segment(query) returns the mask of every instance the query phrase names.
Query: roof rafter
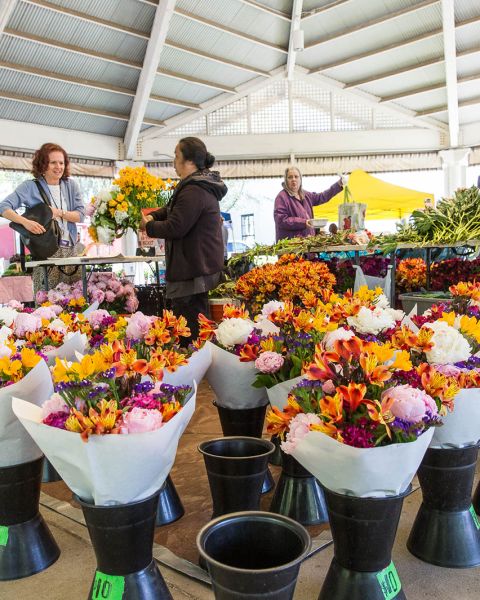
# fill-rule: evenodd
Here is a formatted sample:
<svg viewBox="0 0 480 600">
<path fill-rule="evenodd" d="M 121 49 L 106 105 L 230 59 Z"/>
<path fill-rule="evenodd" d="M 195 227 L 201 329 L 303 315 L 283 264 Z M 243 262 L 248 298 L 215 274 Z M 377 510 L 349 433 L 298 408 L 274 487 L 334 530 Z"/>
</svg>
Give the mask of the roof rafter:
<svg viewBox="0 0 480 600">
<path fill-rule="evenodd" d="M 5 28 L 8 21 L 16 5 L 17 0 L 4 0 L 0 6 L 0 35 Z"/>
<path fill-rule="evenodd" d="M 428 109 L 422 110 L 417 113 L 420 116 L 427 116 L 441 113 L 448 112 L 448 105 L 442 105 L 434 107 Z M 472 98 L 467 100 L 459 101 L 457 106 L 460 108 L 468 107 L 469 106 L 480 105 L 480 96 Z"/>
<path fill-rule="evenodd" d="M 139 71 L 143 68 L 141 64 L 114 56 L 96 52 L 85 48 L 61 43 L 56 41 L 13 29 L 7 28 L 4 31 L 4 35 L 18 38 L 66 51 L 128 67 Z M 233 88 L 227 88 L 220 84 L 195 78 L 161 69 L 157 69 L 157 74 L 178 79 L 189 83 L 217 89 L 228 92 L 234 92 Z"/>
<path fill-rule="evenodd" d="M 285 70 L 284 66 L 280 66 L 269 73 L 267 78 L 257 77 L 237 87 L 236 92 L 233 96 L 229 94 L 222 94 L 205 102 L 200 105 L 200 111 L 184 111 L 180 114 L 166 119 L 163 127 L 159 128 L 149 129 L 141 134 L 142 139 L 148 139 L 160 136 L 173 129 L 187 124 L 193 120 L 221 108 L 254 92 L 262 89 L 279 79 L 283 79 L 285 74 Z"/>
<path fill-rule="evenodd" d="M 415 5 L 403 8 L 399 10 L 383 15 L 382 16 L 335 33 L 306 45 L 305 50 L 317 47 L 328 42 L 350 35 L 354 32 L 363 31 L 371 27 L 384 24 L 386 22 L 397 19 L 403 16 L 429 7 L 438 3 L 442 0 L 423 0 L 423 1 Z"/>
<path fill-rule="evenodd" d="M 61 14 L 85 21 L 91 23 L 130 35 L 143 39 L 149 39 L 148 33 L 128 27 L 122 25 L 117 23 L 96 17 L 90 14 L 60 6 L 49 2 L 45 0 L 19 0 L 22 2 L 36 6 Z"/>
<path fill-rule="evenodd" d="M 6 69 L 39 77 L 50 79 L 84 87 L 100 90 L 116 94 L 125 95 L 131 97 L 135 97 L 135 91 L 130 89 L 106 84 L 96 81 L 78 78 L 52 71 L 42 70 L 37 68 L 19 64 L 0 61 L 0 69 Z M 154 95 L 150 95 L 150 100 L 167 104 L 193 109 L 199 108 L 197 104 L 171 98 Z"/>
<path fill-rule="evenodd" d="M 17 94 L 11 92 L 0 90 L 0 98 L 31 104 L 38 106 L 46 106 L 62 110 L 71 111 L 98 116 L 123 121 L 128 121 L 130 117 L 124 114 L 90 108 L 68 103 L 61 103 L 41 98 Z M 157 126 L 161 126 L 164 122 L 162 121 L 151 119 L 145 119 L 145 123 Z"/>
<path fill-rule="evenodd" d="M 300 30 L 300 25 L 303 2 L 303 0 L 293 0 L 292 13 L 290 31 L 287 65 L 287 77 L 290 81 L 293 78 L 295 66 L 296 56 L 297 52 L 294 47 L 295 37 L 295 32 Z"/>
<path fill-rule="evenodd" d="M 241 3 L 252 7 L 258 10 L 282 19 L 286 21 L 290 21 L 291 17 L 287 14 L 279 10 L 262 4 L 254 0 L 236 0 Z"/>
<path fill-rule="evenodd" d="M 149 99 L 156 74 L 158 65 L 172 16 L 176 0 L 167 0 L 158 5 L 152 27 L 151 32 L 144 59 L 143 68 L 138 82 L 137 89 L 130 113 L 130 117 L 124 137 L 125 154 L 127 159 L 135 158 L 136 154 L 135 149 L 142 123 L 143 122 Z"/>
<path fill-rule="evenodd" d="M 309 10 L 302 14 L 302 21 L 306 21 L 314 17 L 318 16 L 338 7 L 339 6 L 350 2 L 353 0 L 334 0 L 330 4 Z"/>
<path fill-rule="evenodd" d="M 288 50 L 283 47 L 249 35 L 245 33 L 225 26 L 213 21 L 186 11 L 177 7 L 174 12 L 178 15 L 182 17 L 207 26 L 215 29 L 219 31 L 239 38 L 262 46 L 272 50 L 287 54 Z"/>
<path fill-rule="evenodd" d="M 459 108 L 457 83 L 456 50 L 454 0 L 442 0 L 442 19 L 444 39 L 445 73 L 447 96 L 450 143 L 450 147 L 458 147 L 460 126 L 459 125 Z"/>
<path fill-rule="evenodd" d="M 381 103 L 394 101 L 403 98 L 421 94 L 426 93 L 440 89 L 444 89 L 446 87 L 446 83 L 443 81 L 436 84 L 429 85 L 400 92 L 387 96 L 382 96 Z M 467 76 L 461 77 L 457 79 L 457 84 L 459 85 L 473 81 L 480 80 L 480 72 Z"/>
</svg>

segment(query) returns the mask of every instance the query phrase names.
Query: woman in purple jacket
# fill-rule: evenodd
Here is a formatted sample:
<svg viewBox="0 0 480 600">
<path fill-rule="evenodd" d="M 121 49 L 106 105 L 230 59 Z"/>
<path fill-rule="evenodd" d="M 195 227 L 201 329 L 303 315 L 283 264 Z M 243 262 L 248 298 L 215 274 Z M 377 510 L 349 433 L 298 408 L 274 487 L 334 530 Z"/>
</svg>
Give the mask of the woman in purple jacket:
<svg viewBox="0 0 480 600">
<path fill-rule="evenodd" d="M 326 203 L 343 189 L 342 178 L 325 191 L 320 193 L 304 191 L 302 187 L 302 177 L 298 167 L 289 166 L 285 171 L 284 182 L 282 183 L 283 189 L 276 197 L 274 208 L 274 216 L 276 232 L 276 241 L 281 239 L 314 235 L 315 231 L 310 225 L 310 221 L 313 217 L 313 206 Z"/>
</svg>

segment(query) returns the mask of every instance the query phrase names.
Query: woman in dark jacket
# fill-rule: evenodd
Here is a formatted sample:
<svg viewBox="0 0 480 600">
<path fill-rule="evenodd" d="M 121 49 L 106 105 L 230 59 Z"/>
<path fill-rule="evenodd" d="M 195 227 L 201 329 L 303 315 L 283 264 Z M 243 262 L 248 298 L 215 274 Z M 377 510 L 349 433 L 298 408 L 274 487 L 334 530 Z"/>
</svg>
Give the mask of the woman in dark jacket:
<svg viewBox="0 0 480 600">
<path fill-rule="evenodd" d="M 199 138 L 189 137 L 180 140 L 175 149 L 174 167 L 180 180 L 168 205 L 142 218 L 141 226 L 150 237 L 166 239 L 166 266 L 167 298 L 171 299 L 174 314 L 186 316 L 194 340 L 198 335 L 198 313 L 209 314 L 208 299 L 208 291 L 217 286 L 220 280 L 224 262 L 224 249 L 219 201 L 226 195 L 227 189 L 218 172 L 209 170 L 214 165 L 215 157 L 207 151 L 205 144 Z"/>
</svg>

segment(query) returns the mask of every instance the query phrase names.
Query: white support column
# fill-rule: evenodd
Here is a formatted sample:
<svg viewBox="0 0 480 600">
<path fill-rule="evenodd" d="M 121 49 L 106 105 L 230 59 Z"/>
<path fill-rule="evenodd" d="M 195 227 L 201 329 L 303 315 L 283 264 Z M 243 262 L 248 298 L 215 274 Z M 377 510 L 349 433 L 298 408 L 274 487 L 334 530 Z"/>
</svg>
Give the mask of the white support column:
<svg viewBox="0 0 480 600">
<path fill-rule="evenodd" d="M 469 148 L 453 148 L 455 149 L 444 150 L 439 152 L 439 155 L 442 161 L 442 167 L 444 175 L 444 192 L 446 196 L 451 196 L 455 191 L 457 189 L 466 185 L 466 171 L 468 164 L 468 159 L 471 149 Z"/>
</svg>

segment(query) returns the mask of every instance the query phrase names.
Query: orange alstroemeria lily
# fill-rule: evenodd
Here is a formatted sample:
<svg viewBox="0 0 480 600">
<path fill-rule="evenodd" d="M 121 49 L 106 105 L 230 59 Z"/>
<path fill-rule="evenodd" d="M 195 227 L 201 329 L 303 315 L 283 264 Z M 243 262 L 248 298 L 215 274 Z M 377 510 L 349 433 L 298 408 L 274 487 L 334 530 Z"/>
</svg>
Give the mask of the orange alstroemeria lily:
<svg viewBox="0 0 480 600">
<path fill-rule="evenodd" d="M 317 350 L 314 357 L 314 362 L 307 366 L 305 370 L 305 375 L 307 379 L 314 380 L 327 381 L 336 377 L 336 371 L 332 368 L 331 363 L 338 362 L 339 356 L 334 352 L 324 352 Z M 317 348 L 321 348 L 318 345 Z"/>
<path fill-rule="evenodd" d="M 365 377 L 369 383 L 372 383 L 381 386 L 393 376 L 390 370 L 384 365 L 379 363 L 378 358 L 373 354 L 362 354 L 359 359 L 359 362 L 363 370 Z"/>
<path fill-rule="evenodd" d="M 361 404 L 366 402 L 365 395 L 367 391 L 367 386 L 362 383 L 349 383 L 348 386 L 337 386 L 337 392 L 343 397 L 343 401 L 347 402 L 351 413 L 355 412 Z"/>
<path fill-rule="evenodd" d="M 217 323 L 207 318 L 207 317 L 200 313 L 198 316 L 199 328 L 199 334 L 198 339 L 205 341 L 210 340 L 214 335 L 217 327 Z"/>
<path fill-rule="evenodd" d="M 258 346 L 251 344 L 245 344 L 241 349 L 239 353 L 239 358 L 240 362 L 251 362 L 256 360 L 258 356 Z"/>
</svg>

